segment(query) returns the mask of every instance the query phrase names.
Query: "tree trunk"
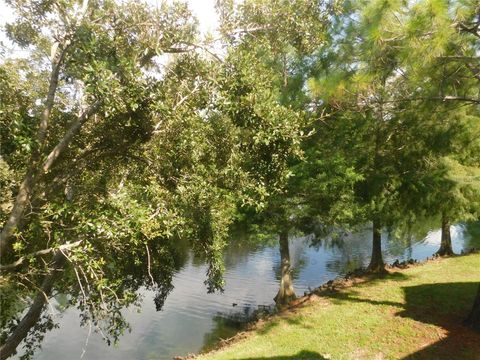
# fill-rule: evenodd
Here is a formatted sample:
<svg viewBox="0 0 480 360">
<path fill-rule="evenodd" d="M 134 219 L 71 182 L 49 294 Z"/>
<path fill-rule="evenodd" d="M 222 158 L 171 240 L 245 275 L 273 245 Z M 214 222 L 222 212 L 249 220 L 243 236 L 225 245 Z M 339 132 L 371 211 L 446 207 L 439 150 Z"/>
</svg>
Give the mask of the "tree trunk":
<svg viewBox="0 0 480 360">
<path fill-rule="evenodd" d="M 380 224 L 377 220 L 373 220 L 373 242 L 371 260 L 369 265 L 367 269 L 369 272 L 376 273 L 380 273 L 385 272 L 385 265 L 383 261 L 382 251 L 381 246 L 381 228 Z"/>
<path fill-rule="evenodd" d="M 53 260 L 53 266 L 49 273 L 45 277 L 41 286 L 41 291 L 38 292 L 33 302 L 28 311 L 6 340 L 0 347 L 0 360 L 6 359 L 15 353 L 17 347 L 36 323 L 39 319 L 41 315 L 48 298 L 51 294 L 53 285 L 61 273 L 61 269 L 64 263 L 64 256 L 61 252 L 57 252 Z"/>
<path fill-rule="evenodd" d="M 58 83 L 61 65 L 65 54 L 66 48 L 62 45 L 63 50 L 54 52 L 52 62 L 52 68 L 49 81 L 49 88 L 45 102 L 45 106 L 36 136 L 36 145 L 33 150 L 30 158 L 27 172 L 20 186 L 11 212 L 0 234 L 0 255 L 4 256 L 9 250 L 12 237 L 16 229 L 19 225 L 22 219 L 25 209 L 30 201 L 31 197 L 39 172 L 39 167 L 41 158 L 45 145 L 45 141 L 50 117 L 54 104 Z"/>
<path fill-rule="evenodd" d="M 442 220 L 441 239 L 441 243 L 440 248 L 437 252 L 437 255 L 441 256 L 445 256 L 454 255 L 454 253 L 452 247 L 450 228 L 450 222 L 448 218 L 445 213 L 442 213 Z"/>
<path fill-rule="evenodd" d="M 32 189 L 34 188 L 35 180 L 35 171 L 31 165 L 24 179 L 19 188 L 13 207 L 0 235 L 0 256 L 4 257 L 9 250 L 12 237 L 22 218 L 26 207 L 30 201 Z"/>
<path fill-rule="evenodd" d="M 465 321 L 465 324 L 470 327 L 478 331 L 480 331 L 480 285 L 479 285 L 476 297 L 474 303 L 473 307 L 469 315 Z"/>
<path fill-rule="evenodd" d="M 293 288 L 293 284 L 291 276 L 290 256 L 289 251 L 288 235 L 288 231 L 282 231 L 279 236 L 280 249 L 281 261 L 281 274 L 280 287 L 278 292 L 274 299 L 277 305 L 286 305 L 292 300 L 296 298 L 296 296 Z"/>
<path fill-rule="evenodd" d="M 31 166 L 26 176 L 19 189 L 13 208 L 0 236 L 0 253 L 3 257 L 9 250 L 13 233 L 22 219 L 25 208 L 31 200 L 31 194 L 34 190 L 35 184 L 39 177 L 48 172 L 61 154 L 65 151 L 75 135 L 77 134 L 85 122 L 97 111 L 101 104 L 101 101 L 96 101 L 72 122 L 63 137 L 48 155 L 44 163 L 35 168 Z"/>
</svg>

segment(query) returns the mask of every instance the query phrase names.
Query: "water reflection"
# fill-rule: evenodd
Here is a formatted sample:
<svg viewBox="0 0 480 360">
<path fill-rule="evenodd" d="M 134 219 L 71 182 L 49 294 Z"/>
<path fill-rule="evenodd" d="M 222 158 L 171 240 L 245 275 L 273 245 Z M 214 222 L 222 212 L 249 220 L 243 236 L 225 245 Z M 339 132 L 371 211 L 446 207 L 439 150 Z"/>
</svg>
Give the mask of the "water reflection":
<svg viewBox="0 0 480 360">
<path fill-rule="evenodd" d="M 220 339 L 230 337 L 242 328 L 244 320 L 250 317 L 256 309 L 270 306 L 277 291 L 280 272 L 280 261 L 277 243 L 252 244 L 245 241 L 233 241 L 225 251 L 226 273 L 226 285 L 224 294 L 208 294 L 203 283 L 207 269 L 201 259 L 195 258 L 184 246 L 178 249 L 173 261 L 177 272 L 170 278 L 174 288 L 139 288 L 143 298 L 141 313 L 137 313 L 134 308 L 124 309 L 123 313 L 131 326 L 131 332 L 122 337 L 118 345 L 110 347 L 106 345 L 99 334 L 93 333 L 89 335 L 89 328 L 80 327 L 79 311 L 71 307 L 56 315 L 59 327 L 46 334 L 41 351 L 35 354 L 36 359 L 59 359 L 66 358 L 73 359 L 80 358 L 84 351 L 83 359 L 170 359 L 175 355 L 185 355 L 210 347 Z M 342 233 L 316 240 L 313 236 L 299 237 L 290 241 L 290 247 L 295 291 L 300 295 L 326 281 L 361 266 L 368 265 L 371 249 L 371 227 L 365 226 L 352 234 Z M 396 258 L 402 261 L 410 258 L 425 259 L 437 251 L 440 243 L 440 230 L 417 229 L 402 232 L 385 230 L 382 237 L 385 260 L 392 263 Z M 480 248 L 480 223 L 457 224 L 451 229 L 454 252 L 460 253 L 463 249 Z M 144 266 L 131 271 L 127 279 L 139 286 L 150 280 Z M 57 297 L 58 304 L 67 304 L 66 297 Z M 158 301 L 164 301 L 163 311 L 157 311 Z M 162 258 L 157 258 L 157 264 L 161 264 Z"/>
</svg>

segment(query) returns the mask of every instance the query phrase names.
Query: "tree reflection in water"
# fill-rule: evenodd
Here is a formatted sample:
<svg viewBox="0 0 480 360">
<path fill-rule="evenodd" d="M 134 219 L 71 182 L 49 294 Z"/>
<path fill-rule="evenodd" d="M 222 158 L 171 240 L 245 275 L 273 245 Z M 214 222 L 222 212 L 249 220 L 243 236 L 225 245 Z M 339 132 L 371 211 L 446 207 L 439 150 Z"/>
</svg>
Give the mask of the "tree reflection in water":
<svg viewBox="0 0 480 360">
<path fill-rule="evenodd" d="M 141 298 L 140 289 L 146 289 L 155 292 L 153 300 L 157 311 L 161 310 L 168 295 L 173 289 L 172 279 L 174 274 L 183 267 L 189 255 L 188 245 L 180 241 L 174 244 L 170 242 L 159 242 L 149 248 L 150 267 L 146 266 L 146 262 L 139 262 L 137 256 L 123 257 L 117 256 L 123 261 L 114 261 L 114 255 L 107 270 L 103 275 L 109 284 L 115 284 L 116 291 L 111 290 L 114 296 L 108 297 L 92 288 L 85 288 L 81 281 L 76 278 L 79 272 L 68 265 L 62 268 L 61 275 L 51 284 L 52 290 L 45 290 L 44 284 L 37 294 L 28 285 L 21 282 L 14 283 L 10 282 L 8 288 L 3 287 L 0 293 L 0 315 L 1 333 L 0 338 L 2 346 L 8 343 L 7 339 L 21 327 L 27 327 L 26 335 L 21 338 L 21 347 L 16 350 L 23 353 L 21 358 L 30 358 L 40 347 L 46 333 L 56 327 L 53 316 L 56 312 L 64 312 L 68 309 L 74 307 L 80 311 L 80 325 L 90 327 L 99 332 L 108 344 L 118 341 L 120 337 L 129 327 L 122 313 L 122 309 L 131 306 L 140 306 Z M 48 303 L 44 306 L 44 297 L 48 297 Z M 8 356 L 6 349 L 1 358 Z"/>
</svg>

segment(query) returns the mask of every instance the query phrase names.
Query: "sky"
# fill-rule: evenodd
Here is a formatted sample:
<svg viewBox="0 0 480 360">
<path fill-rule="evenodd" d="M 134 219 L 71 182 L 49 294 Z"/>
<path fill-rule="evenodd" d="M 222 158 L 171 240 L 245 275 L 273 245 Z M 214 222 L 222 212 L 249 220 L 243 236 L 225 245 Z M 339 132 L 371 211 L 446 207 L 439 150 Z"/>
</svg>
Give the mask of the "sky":
<svg viewBox="0 0 480 360">
<path fill-rule="evenodd" d="M 218 24 L 218 17 L 215 11 L 215 0 L 186 0 L 196 17 L 198 18 L 200 26 L 200 30 L 203 34 L 214 31 Z M 5 4 L 4 0 L 0 0 L 0 42 L 2 42 L 9 47 L 10 46 L 2 27 L 8 22 L 13 20 L 13 14 L 9 7 Z M 146 0 L 153 4 L 157 4 L 158 0 Z M 168 2 L 172 2 L 172 0 L 167 0 Z"/>
<path fill-rule="evenodd" d="M 192 10 L 195 14 L 199 20 L 200 24 L 200 30 L 202 33 L 211 32 L 217 27 L 218 23 L 218 17 L 215 11 L 215 0 L 188 0 L 189 5 Z"/>
<path fill-rule="evenodd" d="M 4 43 L 8 41 L 6 37 L 4 32 L 3 27 L 5 23 L 13 20 L 13 15 L 10 9 L 11 8 L 8 8 L 3 0 L 0 0 L 0 42 Z"/>
</svg>

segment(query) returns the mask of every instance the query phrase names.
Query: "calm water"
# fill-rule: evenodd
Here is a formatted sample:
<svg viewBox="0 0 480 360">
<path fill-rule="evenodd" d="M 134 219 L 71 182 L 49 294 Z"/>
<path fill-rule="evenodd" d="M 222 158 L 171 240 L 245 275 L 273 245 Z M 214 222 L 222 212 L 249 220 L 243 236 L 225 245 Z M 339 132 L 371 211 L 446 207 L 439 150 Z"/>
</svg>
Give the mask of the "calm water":
<svg viewBox="0 0 480 360">
<path fill-rule="evenodd" d="M 206 266 L 200 261 L 190 256 L 185 265 L 174 277 L 174 289 L 168 297 L 162 311 L 156 312 L 152 292 L 146 290 L 140 314 L 133 308 L 124 311 L 133 331 L 124 335 L 117 346 L 107 346 L 100 335 L 80 326 L 79 314 L 74 308 L 55 315 L 60 327 L 46 334 L 41 350 L 37 352 L 35 359 L 81 359 L 111 359 L 171 359 L 175 355 L 184 355 L 202 350 L 213 344 L 221 338 L 232 336 L 239 328 L 237 319 L 242 319 L 260 306 L 270 306 L 277 291 L 280 268 L 278 247 L 274 245 L 252 246 L 233 244 L 226 251 L 226 286 L 224 294 L 208 294 L 204 285 Z M 311 247 L 311 237 L 293 238 L 290 243 L 292 263 L 294 268 L 295 288 L 298 295 L 352 269 L 368 264 L 370 253 L 371 229 L 366 228 L 339 240 L 325 240 Z M 382 235 L 385 260 L 392 263 L 395 259 L 406 260 L 412 258 L 421 260 L 432 255 L 438 248 L 440 240 L 440 230 L 434 230 L 420 240 L 401 241 L 394 240 L 386 233 Z M 465 225 L 452 226 L 452 239 L 455 252 L 474 247 L 480 248 L 480 223 Z"/>
</svg>

